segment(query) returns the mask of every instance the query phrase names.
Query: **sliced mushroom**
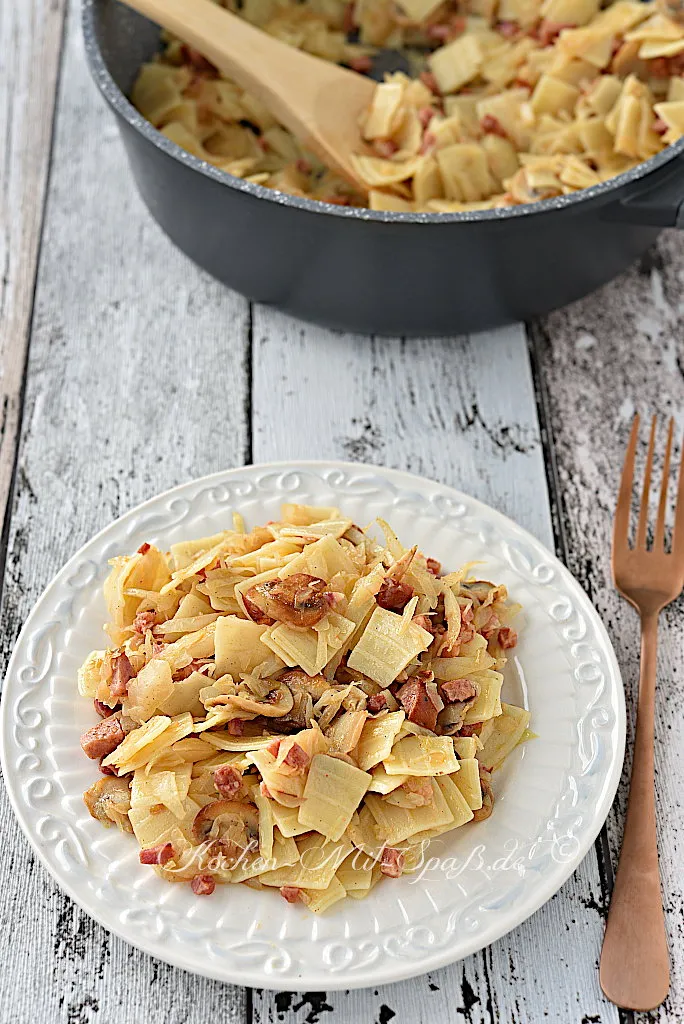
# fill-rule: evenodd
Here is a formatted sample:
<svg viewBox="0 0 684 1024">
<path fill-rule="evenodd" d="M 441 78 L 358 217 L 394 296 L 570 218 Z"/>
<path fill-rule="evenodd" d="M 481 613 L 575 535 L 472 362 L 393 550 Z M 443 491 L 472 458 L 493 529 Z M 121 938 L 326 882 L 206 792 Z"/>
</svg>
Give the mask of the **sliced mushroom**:
<svg viewBox="0 0 684 1024">
<path fill-rule="evenodd" d="M 313 700 L 309 693 L 302 690 L 293 692 L 293 706 L 290 712 L 284 717 L 270 720 L 268 727 L 275 732 L 285 734 L 295 733 L 308 728 L 313 716 Z"/>
<path fill-rule="evenodd" d="M 491 777 L 489 772 L 480 767 L 480 782 L 483 798 L 483 803 L 481 808 L 474 811 L 473 820 L 478 822 L 485 820 L 492 814 L 494 803 L 494 797 L 490 781 Z"/>
<path fill-rule="evenodd" d="M 279 683 L 285 685 L 295 693 L 299 691 L 307 693 L 315 701 L 319 700 L 325 691 L 330 688 L 331 682 L 320 674 L 309 676 L 303 669 L 294 669 L 287 672 L 279 678 Z"/>
<path fill-rule="evenodd" d="M 307 574 L 297 573 L 283 579 L 277 578 L 255 585 L 245 595 L 245 604 L 248 609 L 254 606 L 262 616 L 298 627 L 311 627 L 317 624 L 329 610 L 334 600 L 333 595 L 326 592 L 327 584 L 324 580 Z"/>
<path fill-rule="evenodd" d="M 287 686 L 279 684 L 262 700 L 238 694 L 231 696 L 223 703 L 226 706 L 255 715 L 261 715 L 268 718 L 275 718 L 285 716 L 291 711 L 294 702 L 292 693 Z"/>
<path fill-rule="evenodd" d="M 257 808 L 251 804 L 227 800 L 219 800 L 208 804 L 199 811 L 194 820 L 192 828 L 193 837 L 199 845 L 208 843 L 208 855 L 223 859 L 224 866 L 232 866 L 249 850 L 255 848 L 258 837 L 259 814 Z"/>
<path fill-rule="evenodd" d="M 105 776 L 92 785 L 84 794 L 83 799 L 91 815 L 108 827 L 115 823 L 122 831 L 133 832 L 128 816 L 131 804 L 129 781 L 124 778 L 113 776 Z"/>
</svg>

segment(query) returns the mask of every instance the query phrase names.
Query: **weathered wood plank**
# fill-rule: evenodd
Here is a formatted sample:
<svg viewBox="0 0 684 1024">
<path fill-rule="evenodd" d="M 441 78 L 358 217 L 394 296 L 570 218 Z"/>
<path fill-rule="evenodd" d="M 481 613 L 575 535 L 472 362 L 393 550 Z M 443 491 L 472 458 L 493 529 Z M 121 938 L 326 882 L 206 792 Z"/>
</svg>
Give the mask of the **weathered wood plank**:
<svg viewBox="0 0 684 1024">
<path fill-rule="evenodd" d="M 0 137 L 2 141 L 2 169 L 0 173 L 0 520 L 4 519 L 14 465 L 22 385 L 49 158 L 55 87 L 60 56 L 65 0 L 23 0 L 21 4 L 3 3 L 0 7 Z"/>
<path fill-rule="evenodd" d="M 90 82 L 84 63 L 74 2 L 65 53 L 54 155 L 39 276 L 3 607 L 2 654 L 6 659 L 19 626 L 43 587 L 64 562 L 92 534 L 130 506 L 182 480 L 243 462 L 248 443 L 245 410 L 249 333 L 248 304 L 194 269 L 167 241 L 145 213 L 134 191 L 113 123 Z M 0 1017 L 3 1021 L 90 1024 L 243 1022 L 246 1010 L 244 990 L 211 982 L 164 965 L 106 933 L 60 893 L 33 858 L 11 815 L 3 788 L 0 813 L 7 824 L 0 867 L 0 913 L 5 926 L 0 931 Z M 4 13 L 24 5 L 2 4 Z"/>
<path fill-rule="evenodd" d="M 457 486 L 506 512 L 552 547 L 553 541 L 543 457 L 525 339 L 521 329 L 513 328 L 487 336 L 420 341 L 381 340 L 344 336 L 305 325 L 257 306 L 254 311 L 253 445 L 254 461 L 294 457 L 346 458 L 408 469 Z M 402 984 L 358 992 L 298 995 L 257 992 L 254 997 L 254 1024 L 372 1021 L 489 1024 L 549 1021 L 564 1024 L 617 1021 L 617 1011 L 602 999 L 595 968 L 603 925 L 598 910 L 603 899 L 594 851 L 560 893 L 526 924 L 488 950 L 450 968 Z"/>
<path fill-rule="evenodd" d="M 633 413 L 675 415 L 680 433 L 684 424 L 684 304 L 681 297 L 684 250 L 680 233 L 668 232 L 636 268 L 595 295 L 551 316 L 535 332 L 537 355 L 548 408 L 560 490 L 559 513 L 571 570 L 580 579 L 607 624 L 621 664 L 630 708 L 634 708 L 638 678 L 638 620 L 627 604 L 618 597 L 612 585 L 609 561 L 611 524 L 620 471 Z M 662 881 L 672 960 L 672 985 L 669 1000 L 659 1012 L 643 1016 L 643 1021 L 680 1021 L 684 1019 L 684 809 L 681 793 L 684 782 L 684 721 L 681 714 L 682 658 L 684 620 L 681 599 L 665 611 L 660 641 L 656 732 L 657 808 Z M 628 756 L 618 800 L 608 820 L 609 843 L 615 865 L 625 811 L 634 717 L 628 715 Z"/>
</svg>

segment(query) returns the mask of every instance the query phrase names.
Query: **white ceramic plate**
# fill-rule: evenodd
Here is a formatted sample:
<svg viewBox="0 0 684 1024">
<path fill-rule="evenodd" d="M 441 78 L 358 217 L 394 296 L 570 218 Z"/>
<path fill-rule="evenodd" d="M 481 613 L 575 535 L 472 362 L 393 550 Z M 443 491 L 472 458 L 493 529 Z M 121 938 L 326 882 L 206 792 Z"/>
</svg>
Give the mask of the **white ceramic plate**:
<svg viewBox="0 0 684 1024">
<path fill-rule="evenodd" d="M 71 559 L 42 596 L 24 627 L 9 666 L 2 704 L 3 773 L 18 820 L 43 864 L 64 890 L 101 924 L 147 952 L 180 967 L 226 981 L 277 989 L 332 990 L 394 982 L 441 966 L 477 951 L 521 923 L 555 893 L 591 847 L 613 800 L 622 764 L 625 730 L 623 690 L 616 660 L 603 626 L 581 588 L 552 554 L 514 523 L 484 505 L 447 487 L 404 473 L 344 463 L 299 463 L 258 466 L 224 472 L 178 487 L 140 506 L 105 529 Z M 447 835 L 433 851 L 441 863 L 417 875 L 384 881 L 363 901 L 345 900 L 320 918 L 278 897 L 241 886 L 219 887 L 211 898 L 196 898 L 188 886 L 167 884 L 138 862 L 137 843 L 114 828 L 106 830 L 88 815 L 80 796 L 98 775 L 79 747 L 79 734 L 93 723 L 92 705 L 77 695 L 76 670 L 90 650 L 104 645 L 105 607 L 101 592 L 109 558 L 150 540 L 165 548 L 181 539 L 211 534 L 230 524 L 230 510 L 238 509 L 252 526 L 277 517 L 282 500 L 338 506 L 362 525 L 381 514 L 407 543 L 415 543 L 449 569 L 479 558 L 483 576 L 505 584 L 525 609 L 525 621 L 504 695 L 531 708 L 536 739 L 518 749 L 495 779 L 496 805 L 491 819 Z"/>
</svg>

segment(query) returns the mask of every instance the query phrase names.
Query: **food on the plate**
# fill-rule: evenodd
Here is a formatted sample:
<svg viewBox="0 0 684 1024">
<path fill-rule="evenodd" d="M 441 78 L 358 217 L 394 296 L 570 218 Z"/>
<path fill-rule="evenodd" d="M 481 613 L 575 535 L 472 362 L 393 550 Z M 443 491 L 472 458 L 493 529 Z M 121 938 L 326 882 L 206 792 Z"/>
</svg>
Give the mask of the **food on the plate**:
<svg viewBox="0 0 684 1024">
<path fill-rule="evenodd" d="M 500 701 L 506 652 L 518 642 L 512 621 L 519 607 L 509 602 L 505 587 L 471 576 L 472 565 L 443 575 L 440 564 L 412 547 L 405 548 L 387 523 L 378 519 L 380 541 L 335 508 L 289 504 L 282 507 L 281 520 L 248 532 L 237 514 L 232 527 L 215 535 L 173 544 L 168 554 L 145 542 L 132 557 L 115 557 L 105 587 L 110 647 L 90 653 L 79 673 L 79 694 L 92 700 L 98 720 L 80 739 L 86 756 L 98 760 L 103 775 L 83 795 L 92 817 L 136 835 L 142 861 L 170 881 L 187 882 L 196 895 L 211 895 L 217 883 L 242 882 L 254 888 L 275 888 L 287 900 L 319 913 L 346 896 L 362 899 L 384 874 L 392 879 L 418 867 L 428 840 L 492 813 L 491 774 L 528 734 L 529 712 Z"/>
<path fill-rule="evenodd" d="M 511 206 L 563 195 L 603 182 L 644 161 L 680 138 L 684 130 L 684 25 L 680 0 L 660 0 L 659 4 L 617 0 L 606 6 L 597 0 L 357 0 L 219 0 L 224 5 L 268 33 L 317 56 L 367 72 L 378 49 L 404 50 L 413 76 L 391 73 L 377 89 L 362 126 L 369 152 L 355 155 L 355 170 L 369 190 L 366 198 L 321 165 L 253 97 L 222 76 L 199 53 L 167 35 L 163 55 L 142 67 L 131 96 L 139 111 L 167 136 L 193 154 L 234 175 L 287 193 L 344 205 L 369 205 L 372 210 L 453 212 Z"/>
</svg>

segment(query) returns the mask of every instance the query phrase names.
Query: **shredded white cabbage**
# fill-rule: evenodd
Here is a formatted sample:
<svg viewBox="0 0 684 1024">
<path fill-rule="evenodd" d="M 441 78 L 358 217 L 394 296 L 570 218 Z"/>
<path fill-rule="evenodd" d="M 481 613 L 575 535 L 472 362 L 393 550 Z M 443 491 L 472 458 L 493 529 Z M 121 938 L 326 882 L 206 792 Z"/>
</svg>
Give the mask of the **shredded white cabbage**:
<svg viewBox="0 0 684 1024">
<path fill-rule="evenodd" d="M 413 547 L 406 549 L 387 522 L 380 521 L 384 547 L 337 509 L 287 504 L 280 520 L 248 532 L 239 515 L 231 528 L 210 537 L 174 544 L 169 554 L 144 544 L 134 556 L 115 558 L 105 590 L 111 619 L 105 628 L 115 647 L 90 653 L 79 672 L 78 689 L 105 717 L 81 738 L 84 751 L 118 776 L 98 779 L 84 796 L 91 813 L 105 824 L 132 831 L 148 862 L 164 877 L 207 891 L 218 882 L 280 889 L 283 896 L 320 914 L 345 897 L 364 898 L 384 875 L 417 869 L 423 842 L 488 814 L 492 803 L 488 777 L 529 733 L 530 712 L 500 701 L 506 652 L 518 639 L 510 624 L 518 606 L 508 601 L 505 588 L 469 576 L 472 565 L 440 577 L 440 566 Z"/>
</svg>

